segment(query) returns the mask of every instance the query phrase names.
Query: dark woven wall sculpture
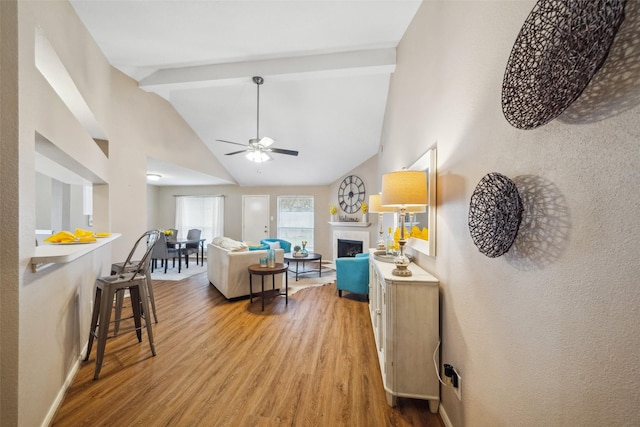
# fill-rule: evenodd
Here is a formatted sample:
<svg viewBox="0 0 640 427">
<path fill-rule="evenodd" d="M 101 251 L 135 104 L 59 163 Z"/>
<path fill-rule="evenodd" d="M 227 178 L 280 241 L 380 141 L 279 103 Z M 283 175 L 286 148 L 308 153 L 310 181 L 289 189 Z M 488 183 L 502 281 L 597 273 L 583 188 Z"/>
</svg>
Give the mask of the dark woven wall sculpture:
<svg viewBox="0 0 640 427">
<path fill-rule="evenodd" d="M 500 173 L 492 172 L 483 177 L 472 194 L 469 212 L 469 229 L 474 243 L 482 253 L 489 257 L 499 257 L 508 251 L 516 237 L 522 216 L 523 208 L 522 202 L 516 186 L 510 179 Z"/>
<path fill-rule="evenodd" d="M 624 18 L 624 7 L 627 0 L 539 0 L 526 20 L 513 46 L 504 75 L 502 90 L 502 108 L 505 117 L 510 124 L 519 129 L 532 129 L 547 123 L 562 113 L 583 91 L 605 60 L 616 33 Z"/>
</svg>

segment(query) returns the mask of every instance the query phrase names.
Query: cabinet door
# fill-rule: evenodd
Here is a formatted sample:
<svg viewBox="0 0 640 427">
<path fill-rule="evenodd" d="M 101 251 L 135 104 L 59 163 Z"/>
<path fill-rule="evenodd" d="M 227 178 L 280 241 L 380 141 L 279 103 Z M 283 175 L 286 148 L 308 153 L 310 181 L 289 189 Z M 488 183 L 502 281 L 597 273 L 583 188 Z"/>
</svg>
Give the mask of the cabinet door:
<svg viewBox="0 0 640 427">
<path fill-rule="evenodd" d="M 439 397 L 439 385 L 432 358 L 435 349 L 437 345 L 439 333 L 439 316 L 438 312 L 439 302 L 439 296 L 438 287 L 430 284 L 411 282 L 401 282 L 390 287 L 387 301 L 394 313 L 392 328 L 392 335 L 393 361 L 393 374 L 389 374 L 389 383 L 393 385 L 393 389 L 411 395 L 429 395 Z"/>
<path fill-rule="evenodd" d="M 377 327 L 378 323 L 377 314 L 378 303 L 377 294 L 377 274 L 373 264 L 370 262 L 369 269 L 369 308 L 371 321 L 374 335 L 377 342 L 378 336 Z"/>
<path fill-rule="evenodd" d="M 381 302 L 380 311 L 380 345 L 379 352 L 382 356 L 381 363 L 383 380 L 386 386 L 388 385 L 390 369 L 389 363 L 392 363 L 392 357 L 389 357 L 389 351 L 393 348 L 391 341 L 393 338 L 393 331 L 390 330 L 390 326 L 393 325 L 392 312 L 388 304 L 389 301 L 388 286 L 383 277 L 380 277 L 379 286 Z"/>
</svg>

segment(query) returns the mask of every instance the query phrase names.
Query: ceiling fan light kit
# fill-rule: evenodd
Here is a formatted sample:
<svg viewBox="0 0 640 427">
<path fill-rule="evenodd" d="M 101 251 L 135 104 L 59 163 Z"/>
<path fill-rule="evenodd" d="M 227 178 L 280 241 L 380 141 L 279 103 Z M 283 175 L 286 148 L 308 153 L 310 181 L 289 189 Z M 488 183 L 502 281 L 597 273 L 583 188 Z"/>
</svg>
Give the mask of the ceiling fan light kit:
<svg viewBox="0 0 640 427">
<path fill-rule="evenodd" d="M 252 79 L 257 87 L 257 103 L 256 126 L 256 138 L 249 139 L 249 144 L 241 144 L 236 142 L 218 139 L 217 141 L 246 147 L 245 149 L 228 153 L 225 155 L 233 155 L 241 153 L 246 153 L 246 158 L 251 161 L 257 163 L 262 163 L 273 159 L 269 153 L 274 153 L 297 156 L 299 151 L 285 149 L 271 148 L 269 147 L 276 142 L 275 140 L 269 137 L 260 137 L 259 126 L 259 115 L 260 111 L 259 107 L 260 101 L 260 85 L 264 84 L 264 79 L 259 76 L 254 76 Z"/>
<path fill-rule="evenodd" d="M 272 160 L 272 158 L 270 155 L 263 151 L 258 149 L 259 150 L 247 151 L 246 156 L 246 158 L 255 163 L 261 163 Z"/>
</svg>

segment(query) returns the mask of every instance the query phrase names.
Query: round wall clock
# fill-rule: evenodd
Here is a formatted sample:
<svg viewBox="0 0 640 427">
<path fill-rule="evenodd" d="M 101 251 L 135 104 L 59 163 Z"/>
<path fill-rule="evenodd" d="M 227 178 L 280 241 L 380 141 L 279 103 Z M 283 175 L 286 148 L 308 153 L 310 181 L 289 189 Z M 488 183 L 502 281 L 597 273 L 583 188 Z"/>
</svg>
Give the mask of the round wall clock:
<svg viewBox="0 0 640 427">
<path fill-rule="evenodd" d="M 360 210 L 361 206 L 365 199 L 365 187 L 363 181 L 358 176 L 350 175 L 343 180 L 338 190 L 338 201 L 341 208 L 345 213 L 352 214 Z"/>
</svg>

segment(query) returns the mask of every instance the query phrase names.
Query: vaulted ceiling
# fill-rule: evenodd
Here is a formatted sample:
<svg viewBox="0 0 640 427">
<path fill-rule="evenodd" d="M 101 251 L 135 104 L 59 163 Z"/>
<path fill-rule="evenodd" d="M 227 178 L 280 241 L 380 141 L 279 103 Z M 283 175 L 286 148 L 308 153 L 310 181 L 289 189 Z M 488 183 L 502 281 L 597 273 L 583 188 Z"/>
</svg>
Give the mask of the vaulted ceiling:
<svg viewBox="0 0 640 427">
<path fill-rule="evenodd" d="M 112 65 L 137 81 L 141 89 L 156 93 L 169 101 L 240 185 L 323 185 L 331 183 L 378 152 L 390 77 L 395 68 L 395 49 L 422 2 L 413 0 L 271 1 L 200 1 L 72 0 L 71 4 Z M 242 150 L 240 146 L 217 141 L 224 140 L 245 144 L 257 134 L 257 88 L 252 76 L 263 76 L 264 84 L 260 86 L 259 135 L 276 139 L 273 147 L 299 151 L 298 157 L 272 153 L 273 161 L 258 164 L 250 162 L 242 153 L 227 157 L 226 153 Z M 220 180 L 149 158 L 148 171 L 164 175 L 155 185 L 187 185 L 216 183 Z"/>
</svg>

